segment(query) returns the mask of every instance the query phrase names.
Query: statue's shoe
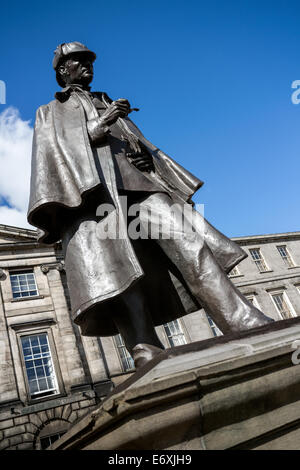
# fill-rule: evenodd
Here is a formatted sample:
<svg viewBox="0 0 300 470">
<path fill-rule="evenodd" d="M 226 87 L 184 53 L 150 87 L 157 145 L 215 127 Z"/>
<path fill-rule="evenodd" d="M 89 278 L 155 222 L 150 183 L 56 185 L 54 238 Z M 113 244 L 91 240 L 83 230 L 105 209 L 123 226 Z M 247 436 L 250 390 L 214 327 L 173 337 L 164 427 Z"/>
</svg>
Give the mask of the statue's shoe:
<svg viewBox="0 0 300 470">
<path fill-rule="evenodd" d="M 152 359 L 163 351 L 163 349 L 157 347 L 149 344 L 143 343 L 141 343 L 136 345 L 133 349 L 133 356 L 134 362 L 136 369 L 137 369 L 143 366 Z"/>
</svg>

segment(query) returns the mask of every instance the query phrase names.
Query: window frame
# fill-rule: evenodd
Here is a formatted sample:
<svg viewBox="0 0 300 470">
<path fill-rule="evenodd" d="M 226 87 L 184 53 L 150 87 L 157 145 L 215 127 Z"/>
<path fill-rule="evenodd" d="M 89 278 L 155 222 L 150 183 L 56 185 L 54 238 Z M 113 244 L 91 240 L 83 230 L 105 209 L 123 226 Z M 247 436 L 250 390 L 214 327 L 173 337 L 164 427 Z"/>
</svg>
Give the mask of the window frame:
<svg viewBox="0 0 300 470">
<path fill-rule="evenodd" d="M 44 436 L 39 438 L 40 444 L 40 450 L 44 450 L 48 449 L 51 445 L 63 436 L 67 431 L 67 430 L 63 432 L 61 432 L 53 433 L 49 435 Z M 58 436 L 55 440 L 51 442 L 45 447 L 43 446 L 42 442 L 46 440 L 46 439 L 51 440 L 51 438 L 55 437 Z"/>
<path fill-rule="evenodd" d="M 277 250 L 283 262 L 288 269 L 296 267 L 296 265 L 286 244 L 284 245 L 276 245 Z M 281 252 L 280 253 L 280 248 L 284 248 L 286 252 L 286 256 L 283 256 Z"/>
<path fill-rule="evenodd" d="M 260 247 L 255 247 L 253 248 L 249 248 L 249 252 L 251 257 L 251 259 L 256 266 L 259 273 L 263 273 L 270 272 L 271 270 L 267 263 L 263 254 Z M 259 253 L 260 257 L 260 258 L 255 260 L 252 254 L 253 251 L 257 251 Z M 258 263 L 260 263 L 261 261 L 262 263 L 265 268 L 266 269 L 261 270 L 259 267 Z"/>
<path fill-rule="evenodd" d="M 9 281 L 10 281 L 11 297 L 12 301 L 30 300 L 32 299 L 41 298 L 38 287 L 36 275 L 34 267 L 25 267 L 21 268 L 15 267 L 16 268 L 8 269 Z M 14 297 L 13 287 L 12 282 L 11 276 L 15 275 L 30 274 L 32 273 L 34 277 L 34 281 L 36 289 L 35 289 L 37 293 L 33 295 Z M 27 292 L 31 292 L 29 291 L 24 291 Z"/>
<path fill-rule="evenodd" d="M 236 266 L 235 265 L 233 269 L 232 267 L 232 270 L 228 273 L 228 277 L 231 278 L 239 277 L 242 276 L 242 275 L 237 265 Z M 234 273 L 232 273 L 232 271 L 237 271 Z"/>
<path fill-rule="evenodd" d="M 182 321 L 180 321 L 180 318 L 177 318 L 173 320 L 162 325 L 163 326 L 163 330 L 168 344 L 170 348 L 180 346 L 184 346 L 182 345 L 188 344 L 188 337 Z M 176 322 L 177 322 L 181 331 L 180 333 L 174 335 L 170 335 L 170 337 L 168 335 L 166 328 L 169 328 L 168 325 Z M 169 338 L 174 336 L 179 336 L 179 335 L 183 337 L 185 342 L 181 344 L 177 345 L 172 345 Z"/>
<path fill-rule="evenodd" d="M 70 427 L 70 422 L 64 419 L 60 418 L 55 418 L 46 424 L 40 431 L 36 437 L 35 444 L 35 449 L 38 450 L 42 450 L 41 440 L 47 438 L 54 436 L 58 434 L 63 435 L 67 432 Z"/>
<path fill-rule="evenodd" d="M 45 327 L 39 326 L 35 328 L 29 325 L 26 328 L 26 325 L 21 325 L 21 326 L 16 333 L 19 355 L 23 377 L 28 403 L 32 404 L 37 403 L 43 401 L 51 400 L 65 395 L 65 390 L 64 386 L 56 348 L 51 327 Z M 41 334 L 46 334 L 48 338 L 49 348 L 53 365 L 56 380 L 57 388 L 57 392 L 52 394 L 48 394 L 43 396 L 37 396 L 35 397 L 31 394 L 29 384 L 27 373 L 26 365 L 23 350 L 21 338 L 27 336 L 34 336 Z"/>
<path fill-rule="evenodd" d="M 245 296 L 247 300 L 251 302 L 253 306 L 260 310 L 261 310 L 261 308 L 257 299 L 257 294 L 253 293 L 248 293 L 250 294 L 244 294 L 244 296 Z"/>
<path fill-rule="evenodd" d="M 210 316 L 205 312 L 210 329 L 212 331 L 213 335 L 213 337 L 216 337 L 223 336 L 223 334 L 221 330 L 218 327 Z"/>
<path fill-rule="evenodd" d="M 276 311 L 280 317 L 281 320 L 285 320 L 290 318 L 294 318 L 298 316 L 297 315 L 292 304 L 291 303 L 286 292 L 284 288 L 282 288 L 277 290 L 271 291 L 269 291 L 269 296 L 270 294 L 273 303 L 275 307 Z M 278 307 L 273 296 L 276 295 L 280 295 L 282 293 L 284 302 L 286 303 L 291 315 L 290 317 L 285 318 L 283 317 L 281 312 L 280 312 Z"/>
<path fill-rule="evenodd" d="M 125 345 L 124 340 L 121 334 L 118 334 L 113 336 L 114 345 L 117 352 L 117 356 L 118 356 L 122 371 L 126 373 L 129 372 L 134 372 L 135 370 L 134 362 L 132 357 L 127 349 Z M 133 364 L 131 368 L 126 368 L 124 365 L 123 359 L 121 354 L 120 351 L 121 348 L 124 349 L 125 353 L 124 359 L 129 359 L 128 364 L 129 364 L 131 358 Z M 120 346 L 117 341 L 117 337 L 119 337 L 121 341 L 120 342 Z"/>
</svg>

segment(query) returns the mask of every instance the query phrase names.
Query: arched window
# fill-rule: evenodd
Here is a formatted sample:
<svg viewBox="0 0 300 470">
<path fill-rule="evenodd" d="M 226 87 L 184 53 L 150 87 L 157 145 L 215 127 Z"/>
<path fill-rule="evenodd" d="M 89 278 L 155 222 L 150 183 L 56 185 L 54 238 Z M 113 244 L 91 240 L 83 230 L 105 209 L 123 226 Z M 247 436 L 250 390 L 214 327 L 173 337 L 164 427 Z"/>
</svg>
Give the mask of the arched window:
<svg viewBox="0 0 300 470">
<path fill-rule="evenodd" d="M 57 419 L 50 422 L 41 430 L 37 437 L 36 442 L 35 448 L 39 450 L 43 450 L 47 448 L 57 440 L 64 434 L 69 430 L 70 423 L 64 420 Z"/>
</svg>

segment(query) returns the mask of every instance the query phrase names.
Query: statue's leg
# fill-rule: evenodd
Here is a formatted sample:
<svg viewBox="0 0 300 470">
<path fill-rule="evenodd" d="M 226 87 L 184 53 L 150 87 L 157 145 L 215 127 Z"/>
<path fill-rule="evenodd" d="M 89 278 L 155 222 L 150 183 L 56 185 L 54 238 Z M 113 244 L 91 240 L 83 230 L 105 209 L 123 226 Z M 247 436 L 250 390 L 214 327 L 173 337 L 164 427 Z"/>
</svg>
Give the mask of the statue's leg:
<svg viewBox="0 0 300 470">
<path fill-rule="evenodd" d="M 143 365 L 164 349 L 164 347 L 157 336 L 154 325 L 143 294 L 138 284 L 137 284 L 121 295 L 120 299 L 124 306 L 123 310 L 115 313 L 113 318 L 117 328 L 123 339 L 126 347 L 132 356 L 137 368 Z"/>
<path fill-rule="evenodd" d="M 150 196 L 141 203 L 141 213 L 141 222 L 144 227 L 154 225 L 157 231 L 157 215 L 160 214 L 164 224 L 161 228 L 161 236 L 168 226 L 167 222 L 168 218 L 172 224 L 171 236 L 166 238 L 160 237 L 156 240 L 165 253 L 181 272 L 192 293 L 199 301 L 223 333 L 243 330 L 263 325 L 273 321 L 256 308 L 251 302 L 247 300 L 229 279 L 216 260 L 202 235 L 193 231 L 187 220 L 183 230 L 182 213 L 170 212 L 171 207 L 174 203 L 168 195 L 157 193 Z"/>
</svg>

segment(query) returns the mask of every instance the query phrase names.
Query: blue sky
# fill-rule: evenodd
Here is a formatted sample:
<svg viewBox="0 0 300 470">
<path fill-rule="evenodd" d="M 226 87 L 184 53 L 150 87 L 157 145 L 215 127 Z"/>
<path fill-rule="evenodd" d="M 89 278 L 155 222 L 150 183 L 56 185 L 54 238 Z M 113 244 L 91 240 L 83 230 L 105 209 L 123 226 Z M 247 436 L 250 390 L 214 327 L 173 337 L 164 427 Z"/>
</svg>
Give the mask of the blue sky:
<svg viewBox="0 0 300 470">
<path fill-rule="evenodd" d="M 27 177 L 28 157 L 24 158 L 25 172 L 19 159 L 26 154 L 37 107 L 50 101 L 58 87 L 51 64 L 54 50 L 59 43 L 79 40 L 97 53 L 93 89 L 105 91 L 113 98 L 125 97 L 141 111 L 132 116 L 147 138 L 205 182 L 194 198 L 195 202 L 204 204 L 206 218 L 228 236 L 237 236 L 294 231 L 299 230 L 300 106 L 292 103 L 292 82 L 300 78 L 300 54 L 299 1 L 188 0 L 141 0 L 105 2 L 91 0 L 87 3 L 67 0 L 62 2 L 7 2 L 1 5 L 1 55 L 0 80 L 5 81 L 7 89 L 6 105 L 0 105 L 0 113 L 15 107 L 15 126 L 22 125 L 21 144 L 17 146 L 11 125 L 10 134 L 6 134 L 7 118 L 2 120 L 2 141 L 0 136 L 0 165 L 6 165 L 5 177 L 0 178 L 0 196 L 2 203 L 0 223 L 9 223 L 12 219 L 5 219 L 8 208 L 24 211 L 25 203 L 18 205 L 13 193 Z M 1 149 L 7 135 L 16 146 L 14 160 Z M 7 181 L 15 180 L 18 172 L 18 184 L 11 188 Z M 26 185 L 21 199 L 26 202 Z"/>
</svg>

